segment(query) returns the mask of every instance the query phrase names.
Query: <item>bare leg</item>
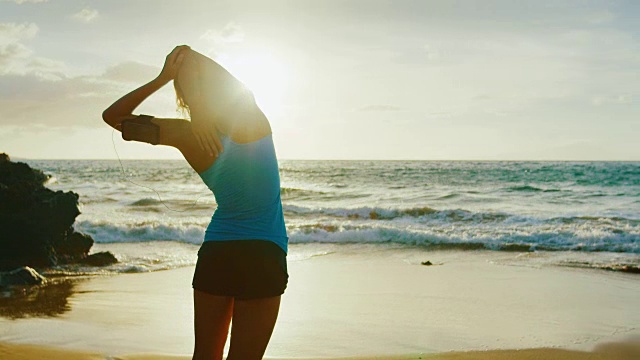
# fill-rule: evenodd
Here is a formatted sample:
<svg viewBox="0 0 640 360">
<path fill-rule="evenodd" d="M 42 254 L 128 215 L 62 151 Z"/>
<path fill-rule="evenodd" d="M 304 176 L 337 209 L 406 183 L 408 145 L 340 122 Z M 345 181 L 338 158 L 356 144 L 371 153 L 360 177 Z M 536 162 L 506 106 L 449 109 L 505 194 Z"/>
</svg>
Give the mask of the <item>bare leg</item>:
<svg viewBox="0 0 640 360">
<path fill-rule="evenodd" d="M 231 333 L 231 341 L 229 353 L 227 360 L 260 360 L 264 354 L 274 328 L 279 309 L 280 301 L 280 296 L 274 297 L 251 300 L 235 300 L 233 312 L 233 323 Z"/>
<path fill-rule="evenodd" d="M 224 346 L 226 342 L 230 323 L 234 307 L 234 299 L 231 297 L 217 296 L 211 295 L 194 289 L 194 317 L 195 339 L 195 347 L 193 356 L 193 360 L 221 360 L 223 355 Z"/>
</svg>

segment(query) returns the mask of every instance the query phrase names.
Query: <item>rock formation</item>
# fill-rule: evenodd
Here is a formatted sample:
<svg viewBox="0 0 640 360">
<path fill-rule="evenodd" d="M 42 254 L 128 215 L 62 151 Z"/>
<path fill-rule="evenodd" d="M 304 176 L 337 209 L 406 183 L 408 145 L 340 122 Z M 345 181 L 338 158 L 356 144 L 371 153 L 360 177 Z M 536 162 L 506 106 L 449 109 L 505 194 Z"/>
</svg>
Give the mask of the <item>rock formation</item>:
<svg viewBox="0 0 640 360">
<path fill-rule="evenodd" d="M 73 192 L 53 191 L 43 186 L 50 177 L 41 171 L 19 162 L 12 162 L 7 154 L 0 154 L 0 271 L 6 271 L 25 266 L 39 268 L 72 263 L 98 264 L 103 265 L 113 263 L 116 257 L 100 255 L 94 260 L 88 255 L 94 241 L 89 235 L 76 232 L 73 227 L 74 220 L 80 213 L 78 206 L 79 195 Z"/>
</svg>

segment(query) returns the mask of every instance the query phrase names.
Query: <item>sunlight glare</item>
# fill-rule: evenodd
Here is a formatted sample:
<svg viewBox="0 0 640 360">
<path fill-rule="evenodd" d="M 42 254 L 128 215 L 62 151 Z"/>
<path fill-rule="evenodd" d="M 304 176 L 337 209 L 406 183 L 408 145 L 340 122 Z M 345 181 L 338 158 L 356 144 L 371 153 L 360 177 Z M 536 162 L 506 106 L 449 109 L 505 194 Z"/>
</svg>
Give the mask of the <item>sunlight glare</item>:
<svg viewBox="0 0 640 360">
<path fill-rule="evenodd" d="M 268 116 L 276 114 L 281 107 L 285 93 L 290 81 L 290 74 L 284 63 L 270 54 L 258 53 L 253 53 L 240 56 L 230 56 L 224 59 L 220 59 L 223 64 L 230 72 L 247 86 L 252 91 L 259 106 Z"/>
</svg>

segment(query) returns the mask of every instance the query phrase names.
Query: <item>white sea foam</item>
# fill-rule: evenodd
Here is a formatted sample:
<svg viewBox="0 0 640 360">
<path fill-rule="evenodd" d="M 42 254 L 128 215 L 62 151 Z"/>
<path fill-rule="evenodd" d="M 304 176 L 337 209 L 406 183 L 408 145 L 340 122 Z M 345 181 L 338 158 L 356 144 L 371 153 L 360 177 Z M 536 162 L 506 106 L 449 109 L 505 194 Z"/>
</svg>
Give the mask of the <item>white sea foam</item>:
<svg viewBox="0 0 640 360">
<path fill-rule="evenodd" d="M 194 244 L 200 244 L 204 237 L 204 232 L 206 228 L 206 224 L 164 224 L 158 221 L 137 223 L 121 224 L 102 222 L 94 222 L 85 220 L 77 223 L 75 227 L 79 231 L 91 235 L 97 243 L 105 243 L 136 242 L 171 240 Z"/>
</svg>

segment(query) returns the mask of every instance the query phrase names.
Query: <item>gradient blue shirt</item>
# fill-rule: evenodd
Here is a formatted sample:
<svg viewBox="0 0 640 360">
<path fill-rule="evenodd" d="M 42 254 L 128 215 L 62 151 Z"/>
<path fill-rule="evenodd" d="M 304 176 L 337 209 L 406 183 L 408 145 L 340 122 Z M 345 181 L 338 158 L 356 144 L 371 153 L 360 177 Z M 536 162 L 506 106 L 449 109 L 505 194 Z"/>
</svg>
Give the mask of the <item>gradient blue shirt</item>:
<svg viewBox="0 0 640 360">
<path fill-rule="evenodd" d="M 227 136 L 223 136 L 221 140 L 224 150 L 211 167 L 199 174 L 203 181 L 214 193 L 217 204 L 217 208 L 205 233 L 204 241 L 245 240 L 270 240 L 287 252 L 288 239 L 284 221 L 280 192 L 280 176 L 272 136 L 270 134 L 251 143 L 236 143 Z"/>
</svg>

